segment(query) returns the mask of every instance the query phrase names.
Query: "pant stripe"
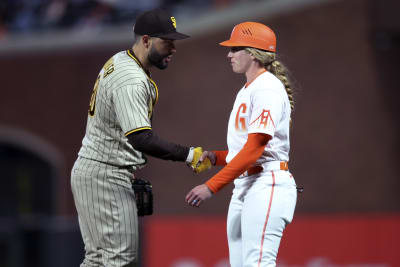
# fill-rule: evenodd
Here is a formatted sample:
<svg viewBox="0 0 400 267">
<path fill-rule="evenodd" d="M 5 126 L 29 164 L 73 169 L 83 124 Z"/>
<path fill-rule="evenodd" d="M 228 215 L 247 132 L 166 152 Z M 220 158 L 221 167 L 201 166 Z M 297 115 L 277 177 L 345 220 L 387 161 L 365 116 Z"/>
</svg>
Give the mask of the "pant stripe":
<svg viewBox="0 0 400 267">
<path fill-rule="evenodd" d="M 262 258 L 263 246 L 264 242 L 265 234 L 266 229 L 269 218 L 272 202 L 274 192 L 275 182 L 275 176 L 273 171 L 271 171 L 272 175 L 272 179 L 273 181 L 272 185 L 270 198 L 266 218 L 263 229 L 261 240 L 260 254 L 258 262 L 258 267 L 260 267 L 261 262 Z"/>
</svg>

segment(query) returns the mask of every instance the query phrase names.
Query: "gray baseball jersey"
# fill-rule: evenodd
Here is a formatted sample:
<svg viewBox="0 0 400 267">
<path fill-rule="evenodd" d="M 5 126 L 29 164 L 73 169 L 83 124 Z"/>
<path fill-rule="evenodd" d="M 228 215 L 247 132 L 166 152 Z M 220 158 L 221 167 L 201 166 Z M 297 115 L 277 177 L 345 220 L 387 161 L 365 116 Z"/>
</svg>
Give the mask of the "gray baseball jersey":
<svg viewBox="0 0 400 267">
<path fill-rule="evenodd" d="M 99 266 L 137 266 L 138 250 L 138 226 L 137 209 L 131 183 L 133 176 L 133 171 L 144 166 L 146 162 L 144 155 L 132 147 L 127 138 L 130 133 L 144 129 L 151 129 L 151 119 L 154 106 L 158 99 L 158 90 L 156 85 L 141 66 L 134 56 L 132 51 L 124 51 L 118 53 L 108 60 L 98 75 L 91 98 L 86 131 L 79 154 L 71 173 L 71 185 L 83 240 L 85 244 L 85 259 L 80 267 Z"/>
<path fill-rule="evenodd" d="M 156 85 L 145 72 L 130 50 L 118 53 L 108 60 L 98 75 L 93 91 L 90 103 L 88 119 L 86 131 L 81 150 L 79 152 L 79 156 L 112 165 L 119 166 L 131 166 L 135 170 L 144 166 L 146 159 L 142 153 L 134 149 L 128 142 L 127 135 L 136 131 L 144 129 L 151 129 L 151 119 L 154 106 L 158 99 L 158 90 Z"/>
</svg>

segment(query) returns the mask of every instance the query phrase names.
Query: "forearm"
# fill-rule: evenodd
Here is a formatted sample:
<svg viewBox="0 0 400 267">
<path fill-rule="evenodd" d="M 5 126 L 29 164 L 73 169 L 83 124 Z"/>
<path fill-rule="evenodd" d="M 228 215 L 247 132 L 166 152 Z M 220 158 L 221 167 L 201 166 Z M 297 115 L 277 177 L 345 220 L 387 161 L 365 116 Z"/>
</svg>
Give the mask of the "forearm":
<svg viewBox="0 0 400 267">
<path fill-rule="evenodd" d="M 139 151 L 147 155 L 166 160 L 179 161 L 186 161 L 190 149 L 191 148 L 169 142 L 162 139 L 155 134 L 154 134 L 152 130 L 144 130 L 137 132 L 133 133 L 127 136 L 129 142 L 133 147 L 134 149 Z"/>
<path fill-rule="evenodd" d="M 228 153 L 228 151 L 226 150 L 222 151 L 212 151 L 216 156 L 216 160 L 214 165 L 219 166 L 223 166 L 227 165 L 226 161 L 226 157 Z"/>
<path fill-rule="evenodd" d="M 242 149 L 223 169 L 210 179 L 206 183 L 212 192 L 216 193 L 221 189 L 243 173 L 253 165 L 262 154 L 264 150 L 266 145 L 270 138 L 268 135 L 262 134 L 250 134 L 247 142 Z"/>
</svg>

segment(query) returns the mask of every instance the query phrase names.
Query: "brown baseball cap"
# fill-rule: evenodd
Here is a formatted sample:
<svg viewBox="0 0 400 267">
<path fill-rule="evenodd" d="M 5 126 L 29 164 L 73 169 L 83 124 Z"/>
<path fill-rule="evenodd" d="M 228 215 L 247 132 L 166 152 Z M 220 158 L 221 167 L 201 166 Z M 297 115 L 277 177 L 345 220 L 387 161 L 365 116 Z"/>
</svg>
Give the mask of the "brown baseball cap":
<svg viewBox="0 0 400 267">
<path fill-rule="evenodd" d="M 165 38 L 163 39 L 179 40 L 191 37 L 190 36 L 177 32 L 176 27 L 176 19 L 172 16 L 166 11 L 162 9 L 157 8 L 149 11 L 144 12 L 137 17 L 136 22 L 134 26 L 134 33 L 141 35 L 148 35 L 152 37 Z"/>
</svg>

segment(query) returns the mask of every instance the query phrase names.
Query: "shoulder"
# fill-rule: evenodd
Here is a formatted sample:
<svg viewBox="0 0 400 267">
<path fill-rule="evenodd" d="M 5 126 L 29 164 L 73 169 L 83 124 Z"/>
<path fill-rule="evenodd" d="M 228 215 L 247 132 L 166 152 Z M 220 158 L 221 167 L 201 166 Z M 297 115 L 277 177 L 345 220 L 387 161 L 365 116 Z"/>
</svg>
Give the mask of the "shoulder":
<svg viewBox="0 0 400 267">
<path fill-rule="evenodd" d="M 282 95 L 286 93 L 285 88 L 283 84 L 276 76 L 269 72 L 266 72 L 262 74 L 252 83 L 251 88 L 252 95 L 253 94 L 273 94 Z"/>
<path fill-rule="evenodd" d="M 140 84 L 145 86 L 147 79 L 147 77 L 142 68 L 128 55 L 126 51 L 121 51 L 114 55 L 106 64 L 113 64 L 113 72 L 109 76 L 103 78 L 108 78 L 107 80 L 115 85 L 118 84 L 118 87 L 128 85 L 136 85 Z"/>
<path fill-rule="evenodd" d="M 287 96 L 285 88 L 281 81 L 275 76 L 271 72 L 266 72 L 261 75 L 251 84 L 250 92 L 250 99 L 253 104 L 260 103 L 274 103 L 278 105 L 284 103 Z"/>
<path fill-rule="evenodd" d="M 127 52 L 128 51 L 121 51 L 113 56 L 114 62 L 114 63 L 119 70 L 129 70 L 133 72 L 137 72 L 143 75 L 144 75 L 144 73 L 140 66 L 136 63 L 136 61 L 129 56 Z"/>
<path fill-rule="evenodd" d="M 260 76 L 260 80 L 259 82 L 262 87 L 273 90 L 284 90 L 284 86 L 282 82 L 273 74 L 272 73 L 267 71 L 261 75 Z"/>
</svg>

